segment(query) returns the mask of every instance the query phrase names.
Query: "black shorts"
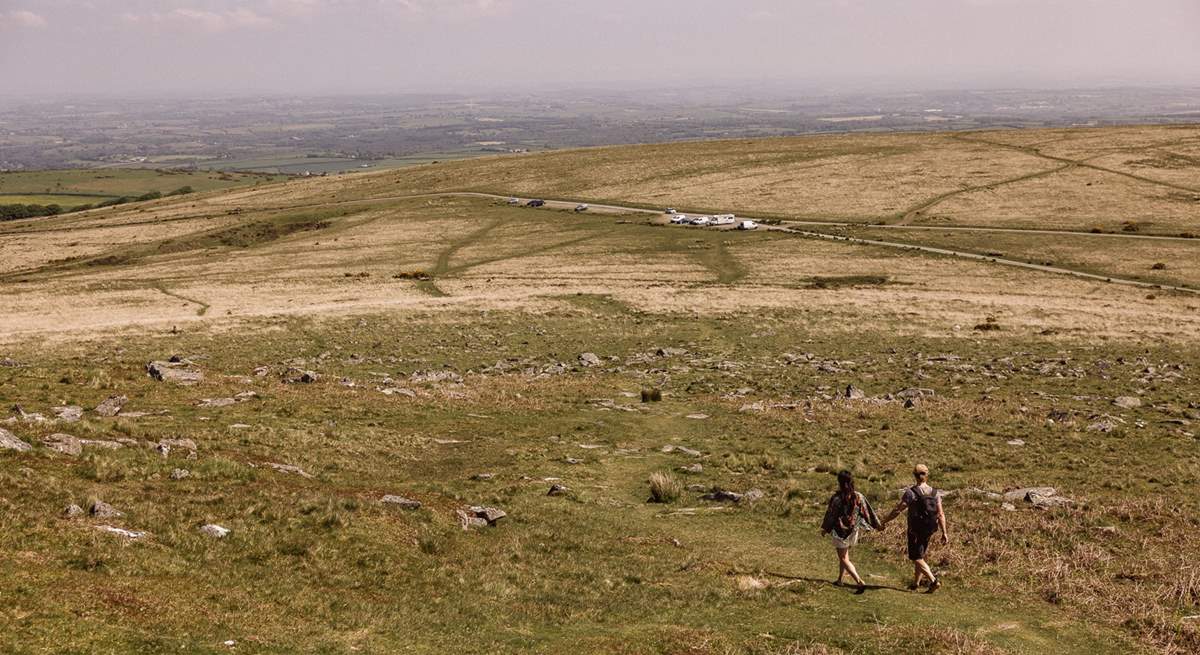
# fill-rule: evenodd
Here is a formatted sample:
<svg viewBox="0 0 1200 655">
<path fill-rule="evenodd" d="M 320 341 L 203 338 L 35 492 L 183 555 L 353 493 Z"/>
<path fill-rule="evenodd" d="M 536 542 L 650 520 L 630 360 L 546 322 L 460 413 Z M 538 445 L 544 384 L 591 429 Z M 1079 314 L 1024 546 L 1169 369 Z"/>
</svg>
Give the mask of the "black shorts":
<svg viewBox="0 0 1200 655">
<path fill-rule="evenodd" d="M 925 559 L 926 554 L 930 540 L 935 532 L 922 532 L 910 530 L 907 533 L 907 544 L 908 558 L 913 561 Z"/>
</svg>

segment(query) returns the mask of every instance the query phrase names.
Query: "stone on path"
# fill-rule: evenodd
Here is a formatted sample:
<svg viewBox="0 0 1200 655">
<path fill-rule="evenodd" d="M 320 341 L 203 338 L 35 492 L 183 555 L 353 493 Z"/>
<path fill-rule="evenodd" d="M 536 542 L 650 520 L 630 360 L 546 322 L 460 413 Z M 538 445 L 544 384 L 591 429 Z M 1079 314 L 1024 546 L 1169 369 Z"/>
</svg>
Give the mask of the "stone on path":
<svg viewBox="0 0 1200 655">
<path fill-rule="evenodd" d="M 93 411 L 98 415 L 104 417 L 114 417 L 118 415 L 124 405 L 128 402 L 128 398 L 123 395 L 114 395 L 101 402 Z"/>
<path fill-rule="evenodd" d="M 381 498 L 381 502 L 385 504 L 389 504 L 398 506 L 403 509 L 412 510 L 420 509 L 422 505 L 419 501 L 396 495 L 385 495 Z"/>
<path fill-rule="evenodd" d="M 14 434 L 3 428 L 0 428 L 0 449 L 5 449 L 23 452 L 33 449 L 29 444 L 17 438 Z"/>
</svg>

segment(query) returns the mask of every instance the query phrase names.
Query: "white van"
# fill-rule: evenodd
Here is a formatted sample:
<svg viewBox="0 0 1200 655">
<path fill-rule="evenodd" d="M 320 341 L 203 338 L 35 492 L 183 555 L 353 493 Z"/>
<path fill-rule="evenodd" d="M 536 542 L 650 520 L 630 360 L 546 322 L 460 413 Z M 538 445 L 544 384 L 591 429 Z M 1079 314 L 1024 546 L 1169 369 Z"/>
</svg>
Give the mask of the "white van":
<svg viewBox="0 0 1200 655">
<path fill-rule="evenodd" d="M 737 224 L 736 229 L 741 230 L 753 230 L 758 228 L 759 226 L 757 223 L 751 220 L 743 220 Z"/>
</svg>

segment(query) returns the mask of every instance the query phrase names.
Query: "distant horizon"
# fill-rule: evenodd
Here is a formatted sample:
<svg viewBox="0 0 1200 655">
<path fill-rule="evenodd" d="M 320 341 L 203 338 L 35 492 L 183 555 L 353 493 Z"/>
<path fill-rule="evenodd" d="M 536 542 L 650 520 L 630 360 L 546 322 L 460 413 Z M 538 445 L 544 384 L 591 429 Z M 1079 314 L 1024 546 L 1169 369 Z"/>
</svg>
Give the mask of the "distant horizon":
<svg viewBox="0 0 1200 655">
<path fill-rule="evenodd" d="M 411 93 L 468 93 L 570 87 L 641 88 L 744 84 L 815 86 L 847 92 L 912 89 L 1051 88 L 1127 85 L 1191 85 L 1200 80 L 1200 4 L 1192 0 L 817 0 L 801 3 L 778 0 L 655 0 L 249 0 L 5 0 L 0 5 L 0 75 L 19 98 L 66 93 L 208 95 L 213 94 L 360 95 Z"/>
<path fill-rule="evenodd" d="M 1200 104 L 1200 83 L 1154 83 L 1118 80 L 1072 84 L 950 85 L 860 85 L 848 80 L 838 89 L 803 83 L 793 85 L 783 81 L 743 80 L 710 80 L 666 85 L 659 85 L 647 82 L 596 82 L 586 85 L 565 83 L 522 86 L 482 86 L 457 89 L 365 90 L 328 90 L 294 91 L 279 89 L 211 89 L 207 90 L 165 89 L 142 91 L 95 91 L 16 93 L 0 90 L 0 101 L 53 102 L 62 101 L 163 99 L 172 100 L 209 98 L 226 100 L 251 99 L 368 99 L 449 97 L 458 98 L 476 96 L 493 97 L 507 94 L 514 97 L 546 95 L 602 93 L 627 94 L 651 91 L 664 94 L 712 90 L 727 91 L 747 90 L 772 95 L 778 99 L 805 98 L 971 93 L 1086 93 L 1090 91 L 1195 91 Z"/>
</svg>

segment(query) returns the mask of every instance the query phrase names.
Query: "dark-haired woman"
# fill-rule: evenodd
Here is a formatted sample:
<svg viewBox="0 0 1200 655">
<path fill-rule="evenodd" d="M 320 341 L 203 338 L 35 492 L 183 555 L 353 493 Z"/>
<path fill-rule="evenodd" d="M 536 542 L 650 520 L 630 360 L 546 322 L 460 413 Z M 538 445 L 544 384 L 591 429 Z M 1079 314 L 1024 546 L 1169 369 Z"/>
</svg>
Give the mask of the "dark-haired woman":
<svg viewBox="0 0 1200 655">
<path fill-rule="evenodd" d="M 839 574 L 835 584 L 842 584 L 843 577 L 847 572 L 858 585 L 857 594 L 865 593 L 865 583 L 859 575 L 849 556 L 850 549 L 856 545 L 859 537 L 860 526 L 866 529 L 882 529 L 882 525 L 866 498 L 855 490 L 853 478 L 849 471 L 842 471 L 837 475 L 838 489 L 830 499 L 822 524 L 822 534 L 829 534 L 838 556 L 839 564 Z"/>
</svg>

